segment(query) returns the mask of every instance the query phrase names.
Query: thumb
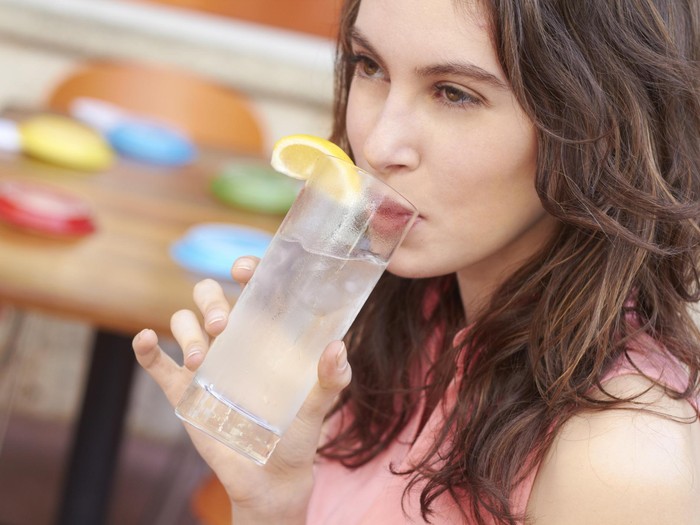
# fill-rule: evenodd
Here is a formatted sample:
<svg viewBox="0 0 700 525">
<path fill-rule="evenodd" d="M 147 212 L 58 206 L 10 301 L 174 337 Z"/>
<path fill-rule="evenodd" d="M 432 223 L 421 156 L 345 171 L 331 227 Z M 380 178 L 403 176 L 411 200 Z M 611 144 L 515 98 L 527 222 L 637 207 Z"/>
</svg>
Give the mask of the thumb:
<svg viewBox="0 0 700 525">
<path fill-rule="evenodd" d="M 286 464 L 294 464 L 303 463 L 313 458 L 320 438 L 322 424 L 326 415 L 333 406 L 342 390 L 349 385 L 352 374 L 347 358 L 347 351 L 343 341 L 334 341 L 327 346 L 319 360 L 318 369 L 318 380 L 307 397 L 305 402 L 291 426 L 285 434 L 278 445 L 277 450 L 271 459 L 286 457 Z"/>
<path fill-rule="evenodd" d="M 334 404 L 341 391 L 349 385 L 352 374 L 347 357 L 347 351 L 345 345 L 342 341 L 334 341 L 327 346 L 319 361 L 318 368 L 318 380 L 300 411 L 298 415 L 299 419 L 306 422 L 311 426 L 320 426 L 323 420 Z"/>
</svg>

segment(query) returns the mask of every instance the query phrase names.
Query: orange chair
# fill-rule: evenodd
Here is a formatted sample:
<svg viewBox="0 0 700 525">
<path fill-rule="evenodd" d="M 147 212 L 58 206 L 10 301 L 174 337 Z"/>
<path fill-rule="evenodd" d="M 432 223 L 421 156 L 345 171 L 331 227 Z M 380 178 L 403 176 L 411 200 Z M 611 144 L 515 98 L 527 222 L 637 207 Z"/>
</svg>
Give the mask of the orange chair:
<svg viewBox="0 0 700 525">
<path fill-rule="evenodd" d="M 223 487 L 216 476 L 212 474 L 205 479 L 196 489 L 190 502 L 191 510 L 194 517 L 203 525 L 231 525 L 232 521 L 232 513 L 230 503 L 227 495 Z"/>
<path fill-rule="evenodd" d="M 340 9 L 343 3 L 339 0 L 296 0 L 292 3 L 288 0 L 259 0 L 253 1 L 209 0 L 146 0 L 147 2 L 156 3 L 204 12 L 259 24 L 312 34 L 328 38 L 335 38 L 337 31 Z"/>
<path fill-rule="evenodd" d="M 186 131 L 195 143 L 213 148 L 231 150 L 242 154 L 265 155 L 263 131 L 250 101 L 243 95 L 232 89 L 187 72 L 169 68 L 141 64 L 100 61 L 92 61 L 86 63 L 56 85 L 50 94 L 47 104 L 49 109 L 67 112 L 72 101 L 79 97 L 96 98 L 119 106 L 131 112 L 168 122 Z"/>
</svg>

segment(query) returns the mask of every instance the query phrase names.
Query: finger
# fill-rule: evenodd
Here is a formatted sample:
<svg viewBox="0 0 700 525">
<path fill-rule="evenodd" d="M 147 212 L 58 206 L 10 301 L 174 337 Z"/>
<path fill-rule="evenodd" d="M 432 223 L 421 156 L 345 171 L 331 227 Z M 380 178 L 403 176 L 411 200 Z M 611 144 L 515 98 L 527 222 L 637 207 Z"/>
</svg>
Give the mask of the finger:
<svg viewBox="0 0 700 525">
<path fill-rule="evenodd" d="M 259 257 L 249 256 L 245 256 L 237 259 L 234 263 L 231 270 L 231 274 L 234 280 L 240 284 L 243 288 L 248 283 L 260 261 Z"/>
<path fill-rule="evenodd" d="M 159 347 L 157 336 L 153 330 L 145 329 L 134 337 L 132 344 L 137 361 L 142 367 L 155 381 L 164 392 L 170 403 L 174 406 L 177 402 L 190 380 L 190 376 L 183 376 L 182 369 Z"/>
<path fill-rule="evenodd" d="M 226 325 L 230 308 L 230 306 L 225 296 L 223 289 L 219 283 L 212 279 L 206 279 L 199 282 L 194 286 L 193 293 L 193 298 L 195 303 L 203 315 L 205 329 L 207 333 L 213 336 L 219 335 Z"/>
<path fill-rule="evenodd" d="M 195 370 L 202 362 L 208 348 L 208 337 L 203 331 L 195 314 L 189 310 L 180 310 L 171 316 L 171 330 L 174 337 L 182 349 L 184 365 L 191 370 Z"/>
</svg>

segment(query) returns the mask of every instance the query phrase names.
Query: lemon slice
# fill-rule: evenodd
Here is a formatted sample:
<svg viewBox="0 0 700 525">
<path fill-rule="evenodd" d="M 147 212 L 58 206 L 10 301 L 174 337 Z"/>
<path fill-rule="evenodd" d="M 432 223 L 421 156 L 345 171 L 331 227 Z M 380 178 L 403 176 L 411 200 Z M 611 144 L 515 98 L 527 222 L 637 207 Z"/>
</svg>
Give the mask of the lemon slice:
<svg viewBox="0 0 700 525">
<path fill-rule="evenodd" d="M 353 164 L 352 160 L 340 147 L 329 141 L 312 135 L 297 134 L 284 137 L 280 139 L 274 144 L 271 161 L 272 167 L 277 171 L 294 178 L 305 180 L 309 178 L 315 163 L 321 155 L 329 155 Z"/>
<path fill-rule="evenodd" d="M 317 162 L 323 157 L 329 160 L 323 164 L 323 170 L 314 179 L 315 186 L 329 194 L 338 201 L 347 202 L 359 194 L 361 187 L 360 178 L 351 159 L 340 147 L 329 141 L 315 136 L 298 134 L 284 137 L 278 140 L 274 145 L 271 159 L 271 165 L 276 171 L 297 179 L 307 180 L 318 167 Z"/>
</svg>

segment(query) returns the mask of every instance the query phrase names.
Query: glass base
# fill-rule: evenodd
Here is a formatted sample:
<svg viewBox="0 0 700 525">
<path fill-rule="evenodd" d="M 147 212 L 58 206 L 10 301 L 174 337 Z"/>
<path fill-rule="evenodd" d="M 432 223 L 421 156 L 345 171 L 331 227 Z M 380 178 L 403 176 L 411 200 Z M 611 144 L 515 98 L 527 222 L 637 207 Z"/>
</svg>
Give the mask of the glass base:
<svg viewBox="0 0 700 525">
<path fill-rule="evenodd" d="M 179 418 L 261 465 L 266 463 L 280 438 L 278 434 L 250 414 L 228 402 L 194 379 L 176 406 L 175 413 Z"/>
</svg>

